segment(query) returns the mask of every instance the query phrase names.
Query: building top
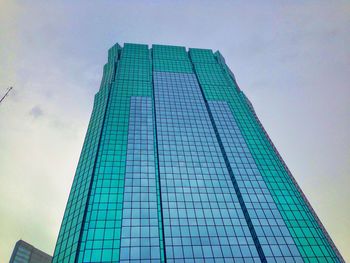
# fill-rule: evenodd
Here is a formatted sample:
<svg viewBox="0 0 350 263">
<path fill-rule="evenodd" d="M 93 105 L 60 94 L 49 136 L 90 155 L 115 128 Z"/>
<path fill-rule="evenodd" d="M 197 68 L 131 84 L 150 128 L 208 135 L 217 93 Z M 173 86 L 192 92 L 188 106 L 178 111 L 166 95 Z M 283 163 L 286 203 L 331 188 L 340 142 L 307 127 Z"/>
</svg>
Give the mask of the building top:
<svg viewBox="0 0 350 263">
<path fill-rule="evenodd" d="M 30 244 L 22 240 L 18 240 L 20 241 L 17 241 L 14 249 L 9 262 L 12 263 L 50 263 L 52 260 L 52 256 L 51 256 L 44 252 L 36 248 Z"/>
</svg>

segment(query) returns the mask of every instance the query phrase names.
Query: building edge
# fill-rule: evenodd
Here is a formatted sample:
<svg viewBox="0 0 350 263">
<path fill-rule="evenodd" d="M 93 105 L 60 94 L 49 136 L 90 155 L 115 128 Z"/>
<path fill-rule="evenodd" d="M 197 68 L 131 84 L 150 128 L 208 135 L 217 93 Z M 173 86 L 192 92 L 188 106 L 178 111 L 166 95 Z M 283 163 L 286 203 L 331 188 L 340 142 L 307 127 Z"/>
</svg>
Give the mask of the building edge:
<svg viewBox="0 0 350 263">
<path fill-rule="evenodd" d="M 334 242 L 330 236 L 308 200 L 306 196 L 298 184 L 295 178 L 292 174 L 285 162 L 281 156 L 261 122 L 257 115 L 255 110 L 251 102 L 241 89 L 239 87 L 234 74 L 227 65 L 225 60 L 218 50 L 215 54 L 217 60 L 222 66 L 224 70 L 234 83 L 238 90 L 243 96 L 247 104 L 258 124 L 262 130 L 270 145 L 292 181 L 296 188 L 300 193 L 303 200 L 314 217 L 319 226 L 338 258 L 339 258 L 340 262 L 345 263 L 344 259 L 340 253 Z"/>
</svg>

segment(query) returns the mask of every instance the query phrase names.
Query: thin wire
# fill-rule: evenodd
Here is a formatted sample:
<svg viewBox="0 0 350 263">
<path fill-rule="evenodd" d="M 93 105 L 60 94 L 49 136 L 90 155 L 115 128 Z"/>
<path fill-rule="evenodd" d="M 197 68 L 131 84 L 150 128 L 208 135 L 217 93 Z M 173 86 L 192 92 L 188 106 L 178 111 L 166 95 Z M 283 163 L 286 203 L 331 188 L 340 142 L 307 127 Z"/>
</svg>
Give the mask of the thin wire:
<svg viewBox="0 0 350 263">
<path fill-rule="evenodd" d="M 1 97 L 0 104 L 4 99 L 9 93 L 13 88 L 14 87 L 10 87 L 2 98 Z"/>
</svg>

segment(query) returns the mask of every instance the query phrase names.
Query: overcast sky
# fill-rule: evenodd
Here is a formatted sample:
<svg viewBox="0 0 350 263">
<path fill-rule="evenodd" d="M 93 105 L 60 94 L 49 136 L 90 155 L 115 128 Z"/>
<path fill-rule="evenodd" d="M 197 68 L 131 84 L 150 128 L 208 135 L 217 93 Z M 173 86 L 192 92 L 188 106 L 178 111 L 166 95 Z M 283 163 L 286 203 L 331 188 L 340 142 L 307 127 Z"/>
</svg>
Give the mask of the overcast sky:
<svg viewBox="0 0 350 263">
<path fill-rule="evenodd" d="M 94 95 L 98 90 L 108 49 L 116 42 L 155 43 L 207 48 L 221 51 L 230 67 L 235 74 L 240 87 L 250 99 L 267 131 L 342 254 L 350 262 L 350 138 L 350 89 L 349 85 L 350 67 L 350 1 L 228 1 L 224 2 L 156 1 L 152 2 L 112 1 L 65 1 L 24 1 L 2 0 L 0 4 L 0 95 L 4 94 L 7 88 L 13 84 L 14 89 L 0 106 L 0 262 L 7 262 L 16 241 L 21 238 L 52 255 L 91 112 Z"/>
</svg>

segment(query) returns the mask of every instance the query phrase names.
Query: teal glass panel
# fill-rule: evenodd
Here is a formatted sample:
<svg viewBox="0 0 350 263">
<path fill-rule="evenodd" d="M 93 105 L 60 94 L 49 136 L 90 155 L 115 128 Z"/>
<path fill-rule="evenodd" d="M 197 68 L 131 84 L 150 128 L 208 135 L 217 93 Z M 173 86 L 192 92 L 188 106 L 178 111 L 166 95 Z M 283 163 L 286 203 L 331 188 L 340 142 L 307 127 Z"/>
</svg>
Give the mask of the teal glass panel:
<svg viewBox="0 0 350 263">
<path fill-rule="evenodd" d="M 102 131 L 105 114 L 109 96 L 111 83 L 114 78 L 115 67 L 115 63 L 118 58 L 116 54 L 118 46 L 115 46 L 111 52 L 110 62 L 104 66 L 103 75 L 99 92 L 96 94 L 94 102 L 93 110 L 79 161 L 62 222 L 53 257 L 53 262 L 74 262 L 75 260 L 80 240 L 86 207 L 89 196 L 89 191 L 100 141 L 100 135 Z"/>
<path fill-rule="evenodd" d="M 148 97 L 131 97 L 130 114 L 129 122 L 126 171 L 125 176 L 124 190 L 123 211 L 120 262 L 138 262 L 142 261 L 157 262 L 161 262 L 160 241 L 160 232 L 158 226 L 157 195 L 154 147 L 154 134 L 152 105 L 152 98 Z"/>
<path fill-rule="evenodd" d="M 227 102 L 233 114 L 239 128 L 245 140 L 257 166 L 295 242 L 302 257 L 305 262 L 311 262 L 317 260 L 328 262 L 338 262 L 339 259 L 332 246 L 330 241 L 317 220 L 308 204 L 302 195 L 297 185 L 288 172 L 268 138 L 256 116 L 250 104 L 237 86 L 233 75 L 224 63 L 224 59 L 217 54 L 217 65 L 213 66 L 214 63 L 204 58 L 199 58 L 191 55 L 195 70 L 204 93 L 207 100 L 223 101 Z M 206 68 L 214 69 L 209 72 Z M 215 75 L 215 77 L 208 77 L 208 75 Z M 202 53 L 208 53 L 205 49 Z M 200 56 L 198 51 L 196 56 Z M 218 70 L 220 66 L 222 70 Z"/>
<path fill-rule="evenodd" d="M 151 49 L 146 45 L 127 43 L 122 47 L 116 44 L 108 50 L 108 61 L 104 66 L 100 88 L 95 97 L 93 110 L 54 252 L 53 262 L 254 262 L 342 262 L 342 258 L 274 146 L 259 120 L 252 104 L 237 85 L 234 74 L 230 70 L 219 52 L 213 53 L 211 49 L 186 48 L 181 46 L 153 45 Z"/>
</svg>

